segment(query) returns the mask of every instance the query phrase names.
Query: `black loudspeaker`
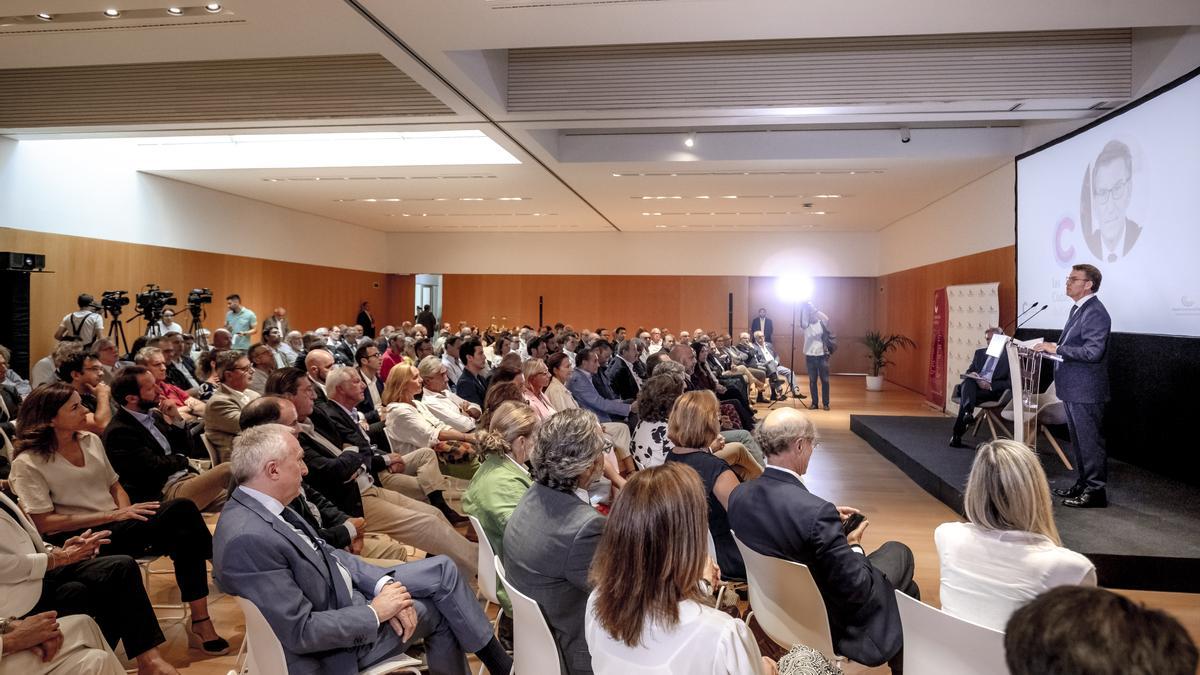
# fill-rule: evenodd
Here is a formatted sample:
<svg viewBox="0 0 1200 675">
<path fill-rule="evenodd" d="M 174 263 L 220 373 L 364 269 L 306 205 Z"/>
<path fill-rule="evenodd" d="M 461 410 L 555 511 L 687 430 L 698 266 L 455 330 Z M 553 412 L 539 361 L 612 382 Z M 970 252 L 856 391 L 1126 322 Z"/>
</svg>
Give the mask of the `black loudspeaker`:
<svg viewBox="0 0 1200 675">
<path fill-rule="evenodd" d="M 0 270 L 0 344 L 12 351 L 8 366 L 27 380 L 30 376 L 30 341 L 30 273 L 25 271 Z M 7 262 L 8 254 L 3 254 L 3 260 Z"/>
<path fill-rule="evenodd" d="M 41 254 L 10 252 L 0 252 L 0 269 L 6 270 L 25 271 L 42 271 L 45 267 L 45 255 Z"/>
<path fill-rule="evenodd" d="M 737 340 L 735 334 L 733 333 L 734 309 L 734 297 L 732 292 L 728 294 L 728 315 L 727 319 L 728 323 L 728 333 L 731 337 L 730 344 L 737 344 Z"/>
</svg>

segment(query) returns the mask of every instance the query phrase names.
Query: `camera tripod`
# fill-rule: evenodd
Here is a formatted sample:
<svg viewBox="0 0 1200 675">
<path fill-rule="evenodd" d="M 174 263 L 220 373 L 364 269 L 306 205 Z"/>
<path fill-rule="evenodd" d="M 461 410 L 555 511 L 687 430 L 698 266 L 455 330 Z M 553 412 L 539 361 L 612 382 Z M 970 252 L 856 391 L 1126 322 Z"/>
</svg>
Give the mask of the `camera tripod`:
<svg viewBox="0 0 1200 675">
<path fill-rule="evenodd" d="M 204 329 L 202 325 L 203 310 L 202 305 L 198 304 L 189 303 L 187 307 L 191 315 L 191 321 L 187 332 L 194 337 L 196 346 L 203 350 L 207 350 L 208 345 L 207 340 L 203 333 Z"/>
<path fill-rule="evenodd" d="M 107 336 L 120 351 L 121 354 L 127 354 L 129 350 L 128 343 L 126 339 L 123 322 L 120 319 L 120 307 L 110 308 L 105 307 L 104 311 L 111 319 Z"/>
</svg>

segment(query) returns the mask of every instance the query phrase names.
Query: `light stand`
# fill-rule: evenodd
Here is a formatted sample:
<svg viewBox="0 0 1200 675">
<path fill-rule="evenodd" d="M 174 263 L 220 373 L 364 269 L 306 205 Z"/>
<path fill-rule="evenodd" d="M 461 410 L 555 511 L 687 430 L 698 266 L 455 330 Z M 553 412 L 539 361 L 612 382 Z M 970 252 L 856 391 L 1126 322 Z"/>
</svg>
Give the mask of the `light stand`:
<svg viewBox="0 0 1200 675">
<path fill-rule="evenodd" d="M 813 290 L 813 283 L 810 278 L 796 275 L 777 277 L 776 286 L 776 293 L 779 298 L 790 303 L 792 308 L 790 359 L 790 368 L 791 378 L 788 383 L 792 401 L 791 406 L 795 408 L 795 401 L 799 400 L 795 388 L 795 352 L 797 307 L 800 302 L 806 301 L 811 297 Z M 768 408 L 770 409 L 780 401 L 776 400 Z"/>
</svg>

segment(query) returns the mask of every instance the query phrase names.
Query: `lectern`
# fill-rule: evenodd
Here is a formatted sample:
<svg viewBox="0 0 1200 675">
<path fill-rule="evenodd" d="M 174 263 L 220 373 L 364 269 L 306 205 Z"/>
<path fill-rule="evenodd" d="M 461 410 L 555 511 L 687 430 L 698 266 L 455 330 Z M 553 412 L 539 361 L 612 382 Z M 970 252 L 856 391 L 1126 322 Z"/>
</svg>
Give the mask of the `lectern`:
<svg viewBox="0 0 1200 675">
<path fill-rule="evenodd" d="M 1068 459 L 1048 431 L 1040 427 L 1038 420 L 1038 414 L 1041 408 L 1040 383 L 1043 360 L 1054 362 L 1062 361 L 1060 357 L 1036 350 L 1016 340 L 1008 339 L 1005 346 L 1006 355 L 1009 360 L 1010 373 L 1019 374 L 1012 379 L 1013 438 L 1036 451 L 1039 438 L 1039 429 L 1043 430 L 1059 458 L 1068 469 L 1072 468 Z"/>
</svg>

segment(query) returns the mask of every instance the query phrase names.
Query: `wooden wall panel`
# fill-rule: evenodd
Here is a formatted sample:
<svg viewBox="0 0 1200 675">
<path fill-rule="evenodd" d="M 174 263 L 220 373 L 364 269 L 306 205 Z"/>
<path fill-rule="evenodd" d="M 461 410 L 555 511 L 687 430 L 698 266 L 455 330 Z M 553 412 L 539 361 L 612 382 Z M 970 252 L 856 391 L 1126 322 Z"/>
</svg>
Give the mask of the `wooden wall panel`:
<svg viewBox="0 0 1200 675">
<path fill-rule="evenodd" d="M 903 350 L 892 358 L 894 365 L 889 366 L 885 374 L 887 380 L 922 394 L 926 393 L 930 344 L 932 336 L 933 295 L 936 290 L 951 285 L 977 283 L 999 282 L 1000 322 L 1003 327 L 1015 317 L 1015 247 L 1009 246 L 886 275 L 879 278 L 874 323 L 884 333 L 898 333 L 910 336 L 917 344 L 916 350 Z"/>
<path fill-rule="evenodd" d="M 411 319 L 414 277 L 351 270 L 35 232 L 0 228 L 0 250 L 46 254 L 48 274 L 33 274 L 31 281 L 31 358 L 39 359 L 53 348 L 53 333 L 63 315 L 75 309 L 76 295 L 86 291 L 98 298 L 104 290 L 129 290 L 131 303 L 121 317 L 125 320 L 134 315 L 133 295 L 150 281 L 175 292 L 180 301 L 178 321 L 187 328 L 190 317 L 182 306 L 190 288 L 210 287 L 215 297 L 203 326 L 211 329 L 222 326 L 226 309 L 223 297 L 236 291 L 262 321 L 278 304 L 287 308 L 291 327 L 302 329 L 354 321 L 360 301 L 370 300 L 378 325 Z M 131 342 L 146 329 L 140 318 L 126 324 L 126 335 Z"/>
<path fill-rule="evenodd" d="M 831 371 L 842 373 L 859 373 L 865 370 L 865 349 L 859 341 L 874 321 L 875 279 L 867 277 L 818 277 L 813 280 L 814 285 L 812 303 L 830 316 L 831 329 L 838 338 L 838 350 L 830 361 Z M 793 318 L 792 305 L 779 298 L 776 292 L 776 277 L 750 277 L 749 282 L 749 294 L 747 311 L 741 319 L 742 325 L 738 330 L 746 330 L 753 315 L 757 314 L 758 308 L 765 307 L 773 321 L 773 341 L 784 365 L 791 363 L 790 356 Z M 795 373 L 806 373 L 803 351 L 804 340 L 803 331 L 799 324 L 799 307 L 796 308 Z"/>
<path fill-rule="evenodd" d="M 538 324 L 538 296 L 542 298 L 543 321 L 551 324 L 561 321 L 578 329 L 623 325 L 632 330 L 639 326 L 667 328 L 674 332 L 702 327 L 707 330 L 724 329 L 728 322 L 728 297 L 733 293 L 735 329 L 746 312 L 747 278 L 738 276 L 610 276 L 588 275 L 474 275 L 452 274 L 442 276 L 444 320 L 452 322 L 464 321 L 482 326 L 493 323 L 510 325 Z"/>
</svg>

